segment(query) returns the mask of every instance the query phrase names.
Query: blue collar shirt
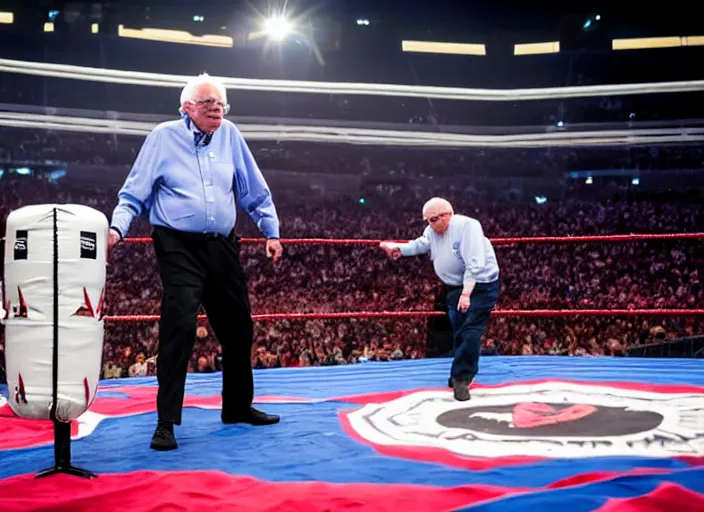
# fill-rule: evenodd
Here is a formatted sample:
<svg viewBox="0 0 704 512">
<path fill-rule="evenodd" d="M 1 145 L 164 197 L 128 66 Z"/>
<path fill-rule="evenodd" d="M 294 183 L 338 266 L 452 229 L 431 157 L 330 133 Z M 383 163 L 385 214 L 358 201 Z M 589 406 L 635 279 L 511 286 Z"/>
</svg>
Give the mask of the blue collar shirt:
<svg viewBox="0 0 704 512">
<path fill-rule="evenodd" d="M 134 218 L 146 213 L 151 224 L 183 232 L 229 235 L 235 226 L 237 212 L 236 203 L 251 217 L 266 238 L 279 238 L 279 221 L 270 190 L 243 137 L 235 125 L 226 119 L 212 135 L 203 135 L 185 115 L 182 119 L 160 124 L 148 135 L 118 196 L 118 203 L 113 212 L 111 225 L 125 237 Z"/>
</svg>

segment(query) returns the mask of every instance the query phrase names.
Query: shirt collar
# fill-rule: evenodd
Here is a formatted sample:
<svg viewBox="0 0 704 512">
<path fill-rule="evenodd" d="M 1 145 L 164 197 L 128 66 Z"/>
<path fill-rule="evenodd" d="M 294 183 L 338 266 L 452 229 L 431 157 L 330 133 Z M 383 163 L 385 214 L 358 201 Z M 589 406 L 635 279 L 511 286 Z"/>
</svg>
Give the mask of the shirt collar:
<svg viewBox="0 0 704 512">
<path fill-rule="evenodd" d="M 197 145 L 203 141 L 203 145 L 208 145 L 212 137 L 213 136 L 208 136 L 197 127 L 195 123 L 191 120 L 189 116 L 184 112 L 181 116 L 185 123 L 187 128 L 193 135 L 194 139 L 194 143 Z"/>
</svg>

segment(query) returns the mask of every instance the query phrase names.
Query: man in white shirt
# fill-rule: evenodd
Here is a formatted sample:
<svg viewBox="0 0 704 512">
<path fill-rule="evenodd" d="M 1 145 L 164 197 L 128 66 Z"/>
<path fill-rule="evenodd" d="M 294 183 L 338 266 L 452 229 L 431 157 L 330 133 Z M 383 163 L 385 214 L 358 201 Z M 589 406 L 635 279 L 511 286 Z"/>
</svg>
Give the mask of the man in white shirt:
<svg viewBox="0 0 704 512">
<path fill-rule="evenodd" d="M 470 400 L 469 386 L 477 373 L 482 337 L 499 294 L 499 269 L 493 247 L 484 234 L 480 223 L 475 219 L 454 213 L 452 206 L 446 199 L 433 198 L 423 206 L 423 217 L 429 224 L 420 237 L 407 243 L 381 242 L 380 247 L 394 260 L 404 256 L 412 256 L 429 253 L 436 273 L 444 286 L 448 308 L 448 314 L 454 333 L 454 358 L 451 371 L 451 381 L 455 398 L 460 401 Z"/>
<path fill-rule="evenodd" d="M 136 358 L 135 363 L 129 367 L 128 372 L 129 377 L 137 377 L 146 376 L 148 371 L 148 366 L 146 362 L 146 358 L 144 354 L 140 352 Z"/>
</svg>

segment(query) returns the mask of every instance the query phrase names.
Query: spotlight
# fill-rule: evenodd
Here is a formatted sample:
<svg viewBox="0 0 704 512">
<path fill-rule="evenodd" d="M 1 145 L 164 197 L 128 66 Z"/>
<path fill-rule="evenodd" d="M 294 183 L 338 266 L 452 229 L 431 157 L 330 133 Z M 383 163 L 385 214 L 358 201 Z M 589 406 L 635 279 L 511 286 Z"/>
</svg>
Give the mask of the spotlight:
<svg viewBox="0 0 704 512">
<path fill-rule="evenodd" d="M 283 40 L 291 31 L 292 29 L 291 23 L 287 20 L 281 17 L 275 17 L 268 19 L 265 23 L 265 29 L 270 38 L 279 41 Z"/>
</svg>

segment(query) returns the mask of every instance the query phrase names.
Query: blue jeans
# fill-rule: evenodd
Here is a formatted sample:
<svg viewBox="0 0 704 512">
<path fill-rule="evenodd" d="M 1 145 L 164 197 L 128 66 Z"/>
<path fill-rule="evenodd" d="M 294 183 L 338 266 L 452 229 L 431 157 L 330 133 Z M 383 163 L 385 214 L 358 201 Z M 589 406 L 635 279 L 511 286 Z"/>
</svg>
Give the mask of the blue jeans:
<svg viewBox="0 0 704 512">
<path fill-rule="evenodd" d="M 489 283 L 477 283 L 470 297 L 470 306 L 467 312 L 458 312 L 457 307 L 462 288 L 449 291 L 447 295 L 448 316 L 453 330 L 453 349 L 454 357 L 451 372 L 451 378 L 471 381 L 478 372 L 478 365 L 481 348 L 481 339 L 485 331 L 491 312 L 494 308 L 499 294 L 499 280 Z"/>
</svg>

